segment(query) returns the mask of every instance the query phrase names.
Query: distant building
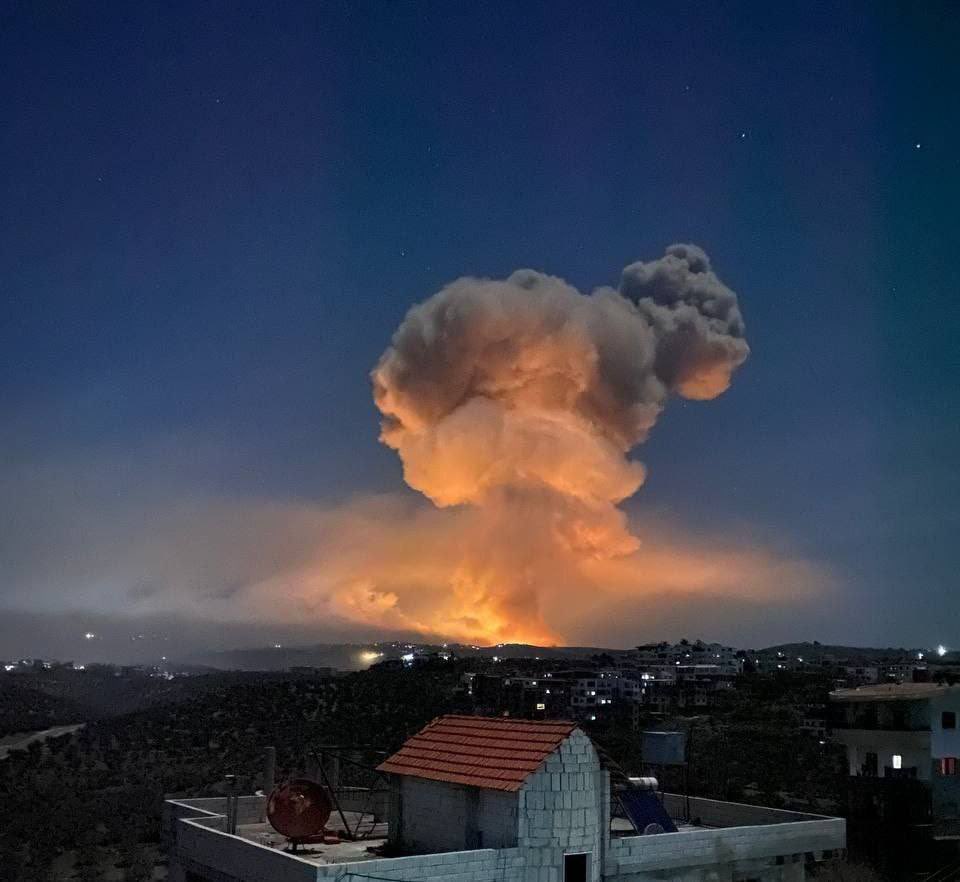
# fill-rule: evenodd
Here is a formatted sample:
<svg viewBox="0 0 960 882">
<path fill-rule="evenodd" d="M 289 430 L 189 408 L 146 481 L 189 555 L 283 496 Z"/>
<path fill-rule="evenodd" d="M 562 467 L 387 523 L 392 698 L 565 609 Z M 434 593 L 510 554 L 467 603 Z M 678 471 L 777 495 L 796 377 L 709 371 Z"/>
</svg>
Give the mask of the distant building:
<svg viewBox="0 0 960 882">
<path fill-rule="evenodd" d="M 651 650 L 644 661 L 633 658 L 614 667 L 565 669 L 534 673 L 516 667 L 511 671 L 484 672 L 475 675 L 472 692 L 477 708 L 487 713 L 539 719 L 571 718 L 579 722 L 602 723 L 617 715 L 639 722 L 643 713 L 662 713 L 691 708 L 703 709 L 714 706 L 726 691 L 734 686 L 740 661 L 718 644 L 676 645 L 682 651 L 678 658 L 669 644 L 662 644 L 667 648 L 663 652 Z M 711 662 L 691 662 L 691 658 L 711 658 Z M 661 654 L 672 661 L 658 660 Z"/>
<path fill-rule="evenodd" d="M 562 718 L 570 715 L 571 693 L 575 678 L 548 672 L 536 675 L 519 673 L 505 674 L 482 673 L 473 677 L 472 694 L 477 706 L 492 714 L 505 714 L 510 716 L 533 719 Z"/>
<path fill-rule="evenodd" d="M 881 680 L 885 682 L 901 683 L 920 682 L 926 682 L 929 678 L 928 668 L 925 662 L 919 661 L 900 662 L 883 665 L 881 669 Z"/>
<path fill-rule="evenodd" d="M 698 640 L 693 642 L 645 644 L 638 646 L 635 651 L 628 654 L 633 666 L 639 669 L 654 670 L 662 666 L 714 665 L 725 672 L 736 674 L 742 671 L 743 661 L 742 654 L 737 649 L 717 643 L 708 643 Z"/>
<path fill-rule="evenodd" d="M 846 680 L 852 685 L 862 685 L 879 683 L 882 670 L 876 665 L 846 665 L 843 670 Z"/>
<path fill-rule="evenodd" d="M 893 817 L 914 826 L 932 824 L 933 835 L 938 838 L 960 838 L 960 688 L 932 683 L 902 683 L 835 690 L 830 696 L 833 707 L 833 739 L 846 746 L 854 814 L 862 815 L 874 813 L 880 819 Z"/>
</svg>

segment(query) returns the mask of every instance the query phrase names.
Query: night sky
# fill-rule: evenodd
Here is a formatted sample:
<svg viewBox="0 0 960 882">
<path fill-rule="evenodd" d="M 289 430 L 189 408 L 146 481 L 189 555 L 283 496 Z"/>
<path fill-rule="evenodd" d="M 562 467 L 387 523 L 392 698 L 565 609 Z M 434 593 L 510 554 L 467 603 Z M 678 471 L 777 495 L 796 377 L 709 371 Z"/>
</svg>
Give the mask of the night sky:
<svg viewBox="0 0 960 882">
<path fill-rule="evenodd" d="M 89 653 L 84 631 L 103 632 L 102 654 L 116 653 L 133 632 L 163 633 L 179 652 L 201 645 L 377 636 L 343 623 L 231 621 L 221 603 L 242 592 L 251 560 L 262 576 L 290 550 L 273 512 L 342 505 L 361 494 L 407 494 L 397 456 L 380 444 L 368 375 L 409 307 L 462 274 L 503 277 L 519 266 L 545 270 L 585 290 L 616 282 L 620 268 L 678 241 L 700 244 L 740 299 L 752 353 L 728 393 L 712 403 L 674 402 L 637 455 L 650 477 L 626 509 L 697 536 L 744 538 L 828 572 L 830 588 L 798 607 L 771 600 L 748 610 L 689 605 L 632 630 L 582 635 L 620 645 L 649 638 L 705 637 L 756 646 L 794 638 L 858 644 L 960 645 L 960 221 L 960 15 L 955 4 L 561 3 L 87 3 L 6 3 L 0 21 L 0 655 Z M 169 587 L 170 559 L 196 562 L 190 587 Z"/>
</svg>

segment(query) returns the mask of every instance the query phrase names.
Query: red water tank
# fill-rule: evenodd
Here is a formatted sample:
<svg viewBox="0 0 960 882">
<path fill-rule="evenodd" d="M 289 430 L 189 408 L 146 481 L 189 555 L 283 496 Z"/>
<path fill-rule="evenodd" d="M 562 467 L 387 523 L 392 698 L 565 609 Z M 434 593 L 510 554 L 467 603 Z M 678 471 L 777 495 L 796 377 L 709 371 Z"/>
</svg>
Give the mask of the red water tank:
<svg viewBox="0 0 960 882">
<path fill-rule="evenodd" d="M 332 808 L 331 802 L 324 788 L 316 782 L 308 779 L 295 779 L 280 784 L 270 794 L 267 804 L 267 817 L 273 828 L 292 841 L 305 840 L 322 832 L 330 816 Z"/>
</svg>

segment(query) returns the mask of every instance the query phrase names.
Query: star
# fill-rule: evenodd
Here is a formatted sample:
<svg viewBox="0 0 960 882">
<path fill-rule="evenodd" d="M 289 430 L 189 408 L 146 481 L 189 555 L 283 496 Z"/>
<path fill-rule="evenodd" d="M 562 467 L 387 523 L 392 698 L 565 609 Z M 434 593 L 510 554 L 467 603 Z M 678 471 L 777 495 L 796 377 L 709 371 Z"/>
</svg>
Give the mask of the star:
<svg viewBox="0 0 960 882">
<path fill-rule="evenodd" d="M 914 146 L 916 150 L 922 149 L 921 148 L 921 144 L 920 142 L 916 142 Z"/>
<path fill-rule="evenodd" d="M 742 140 L 746 139 L 747 135 L 746 131 L 742 131 L 741 133 L 740 131 L 740 139 Z"/>
</svg>

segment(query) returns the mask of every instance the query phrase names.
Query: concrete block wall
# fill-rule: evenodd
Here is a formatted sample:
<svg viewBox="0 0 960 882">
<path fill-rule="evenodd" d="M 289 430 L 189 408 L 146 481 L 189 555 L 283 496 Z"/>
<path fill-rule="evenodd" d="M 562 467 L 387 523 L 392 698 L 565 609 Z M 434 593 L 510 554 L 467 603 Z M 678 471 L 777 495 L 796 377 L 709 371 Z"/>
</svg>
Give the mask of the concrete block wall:
<svg viewBox="0 0 960 882">
<path fill-rule="evenodd" d="M 230 835 L 211 826 L 212 816 L 196 820 L 180 818 L 176 823 L 176 841 L 171 850 L 171 879 L 183 878 L 184 871 L 192 871 L 206 878 L 215 878 L 219 880 L 241 880 L 245 882 L 314 882 L 317 878 L 317 866 L 293 855 Z"/>
<path fill-rule="evenodd" d="M 396 779 L 400 825 L 394 830 L 390 830 L 390 840 L 403 849 L 418 851 L 436 850 L 443 851 L 458 851 L 466 848 L 467 801 L 467 788 L 445 783 L 403 776 Z"/>
<path fill-rule="evenodd" d="M 699 826 L 714 827 L 734 827 L 775 824 L 824 819 L 825 816 L 752 805 L 694 797 L 688 797 L 678 794 L 662 793 L 664 807 L 673 818 L 683 818 L 689 807 L 689 818 Z"/>
<path fill-rule="evenodd" d="M 632 874 L 629 878 L 630 882 L 696 882 L 805 882 L 806 876 L 805 865 L 801 862 L 778 865 L 769 860 L 740 862 L 730 864 L 696 867 L 663 871 L 654 871 Z"/>
<path fill-rule="evenodd" d="M 181 817 L 197 818 L 206 815 L 224 816 L 224 824 L 227 810 L 227 797 L 213 797 L 178 800 L 168 800 L 165 804 L 165 811 L 168 818 Z M 253 795 L 238 796 L 237 820 L 240 825 L 266 822 L 266 797 Z"/>
<path fill-rule="evenodd" d="M 603 856 L 609 824 L 608 775 L 601 768 L 598 756 L 589 738 L 580 731 L 576 731 L 549 757 L 539 771 L 528 778 L 520 792 L 519 809 L 518 842 L 525 861 L 524 882 L 563 882 L 563 854 L 588 852 L 590 856 L 590 880 L 597 882 L 602 878 L 604 860 Z"/>
<path fill-rule="evenodd" d="M 321 866 L 317 868 L 317 880 L 335 879 L 341 882 L 365 882 L 365 877 L 374 876 L 383 879 L 395 879 L 399 882 L 490 882 L 524 882 L 524 862 L 519 849 L 486 849 L 382 859 L 343 864 Z"/>
<path fill-rule="evenodd" d="M 513 793 L 493 790 L 481 790 L 478 820 L 478 826 L 481 836 L 480 845 L 485 848 L 501 849 L 515 847 L 518 842 L 518 829 L 519 819 L 518 815 L 519 797 L 517 793 Z"/>
<path fill-rule="evenodd" d="M 397 825 L 390 830 L 391 841 L 404 849 L 415 851 L 458 851 L 482 848 L 508 848 L 517 845 L 517 794 L 476 788 L 409 777 L 401 777 L 395 780 L 395 791 L 399 799 L 399 810 L 391 813 L 391 821 Z"/>
<path fill-rule="evenodd" d="M 685 878 L 684 874 L 697 874 L 710 866 L 715 872 L 732 874 L 718 878 L 740 878 L 732 873 L 736 865 L 745 861 L 759 862 L 774 865 L 778 858 L 785 864 L 802 863 L 806 854 L 837 850 L 845 847 L 845 822 L 841 819 L 824 818 L 817 820 L 720 829 L 700 829 L 660 835 L 624 837 L 611 840 L 605 863 L 605 879 L 620 882 L 637 882 L 656 877 L 648 874 L 670 871 L 676 874 L 676 878 Z"/>
</svg>

